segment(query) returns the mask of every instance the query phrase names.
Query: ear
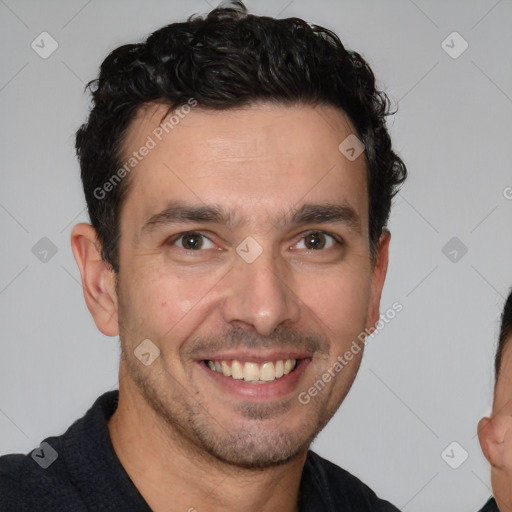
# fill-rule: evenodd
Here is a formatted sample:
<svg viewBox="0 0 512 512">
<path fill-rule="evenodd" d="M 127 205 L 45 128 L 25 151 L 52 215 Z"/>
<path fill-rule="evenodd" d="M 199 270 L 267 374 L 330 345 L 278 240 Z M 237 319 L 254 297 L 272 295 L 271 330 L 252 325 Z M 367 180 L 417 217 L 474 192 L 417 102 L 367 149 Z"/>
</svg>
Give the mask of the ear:
<svg viewBox="0 0 512 512">
<path fill-rule="evenodd" d="M 391 235 L 388 230 L 383 230 L 379 240 L 377 251 L 375 256 L 375 260 L 372 275 L 371 292 L 368 315 L 367 327 L 374 327 L 380 318 L 380 302 L 388 266 L 388 258 Z"/>
<path fill-rule="evenodd" d="M 491 450 L 490 448 L 492 435 L 491 432 L 491 426 L 492 420 L 488 417 L 484 417 L 478 422 L 477 432 L 481 448 L 484 455 L 488 462 L 492 465 L 490 458 L 491 456 Z"/>
<path fill-rule="evenodd" d="M 478 436 L 483 453 L 493 469 L 504 470 L 508 472 L 512 472 L 512 417 L 504 414 L 500 414 L 491 418 L 482 418 L 478 425 Z"/>
<path fill-rule="evenodd" d="M 109 264 L 104 261 L 101 256 L 101 246 L 94 229 L 90 224 L 80 223 L 73 228 L 71 239 L 72 250 L 80 271 L 84 295 L 87 306 L 99 330 L 107 336 L 117 336 L 119 332 L 117 309 L 117 296 L 115 288 L 116 280 L 116 275 Z"/>
</svg>

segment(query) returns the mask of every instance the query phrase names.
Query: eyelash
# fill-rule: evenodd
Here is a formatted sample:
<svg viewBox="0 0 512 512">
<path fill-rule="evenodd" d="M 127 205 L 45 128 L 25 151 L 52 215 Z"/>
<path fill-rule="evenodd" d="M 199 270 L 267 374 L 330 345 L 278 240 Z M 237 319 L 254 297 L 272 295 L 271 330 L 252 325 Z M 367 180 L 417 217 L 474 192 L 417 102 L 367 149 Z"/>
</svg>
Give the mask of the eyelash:
<svg viewBox="0 0 512 512">
<path fill-rule="evenodd" d="M 210 238 L 203 234 L 199 232 L 193 231 L 188 231 L 176 235 L 170 238 L 166 243 L 166 244 L 170 245 L 174 245 L 176 241 L 177 241 L 188 235 L 192 235 L 200 237 L 209 241 L 213 243 Z M 189 253 L 199 252 L 203 252 L 200 250 L 196 250 L 186 249 L 182 247 L 179 248 Z"/>
<path fill-rule="evenodd" d="M 344 244 L 343 240 L 339 236 L 329 232 L 318 230 L 310 230 L 301 235 L 300 241 L 306 240 L 306 237 L 312 234 L 318 234 L 332 238 L 334 243 L 339 246 L 343 246 Z M 205 239 L 212 243 L 214 243 L 210 238 L 202 233 L 195 231 L 186 231 L 178 234 L 168 239 L 165 243 L 171 246 L 175 244 L 179 240 L 188 235 L 194 235 Z M 186 249 L 182 247 L 178 247 L 188 253 L 198 253 L 203 251 L 200 249 L 198 250 Z M 326 249 L 307 249 L 307 252 L 321 252 L 329 249 L 333 247 L 330 247 Z"/>
</svg>

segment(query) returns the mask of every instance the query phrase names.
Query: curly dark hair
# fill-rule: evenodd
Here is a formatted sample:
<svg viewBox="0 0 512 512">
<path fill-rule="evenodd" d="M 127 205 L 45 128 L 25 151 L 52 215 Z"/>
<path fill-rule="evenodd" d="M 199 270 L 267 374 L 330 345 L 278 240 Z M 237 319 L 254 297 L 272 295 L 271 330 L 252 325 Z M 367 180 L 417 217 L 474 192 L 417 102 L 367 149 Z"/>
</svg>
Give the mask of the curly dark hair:
<svg viewBox="0 0 512 512">
<path fill-rule="evenodd" d="M 102 249 L 102 256 L 115 272 L 119 271 L 118 241 L 120 212 L 129 182 L 126 178 L 103 199 L 94 194 L 121 166 L 121 156 L 127 131 L 139 107 L 148 102 L 158 102 L 169 105 L 169 111 L 178 108 L 194 97 L 200 108 L 226 109 L 248 105 L 259 101 L 287 104 L 333 105 L 348 115 L 365 147 L 369 204 L 369 230 L 371 254 L 373 259 L 380 235 L 388 222 L 392 199 L 407 176 L 405 163 L 393 152 L 385 118 L 390 114 L 390 103 L 386 94 L 376 89 L 374 74 L 365 60 L 357 52 L 346 50 L 337 35 L 331 31 L 298 18 L 280 19 L 250 15 L 243 3 L 236 1 L 215 9 L 205 16 L 192 15 L 187 21 L 168 25 L 152 33 L 144 42 L 124 45 L 111 52 L 101 65 L 99 78 L 86 84 L 92 94 L 92 108 L 86 123 L 76 133 L 76 147 L 89 215 Z"/>
<path fill-rule="evenodd" d="M 502 312 L 500 330 L 497 350 L 495 358 L 495 374 L 496 382 L 499 376 L 502 358 L 507 343 L 512 336 L 512 290 L 511 288 Z"/>
</svg>

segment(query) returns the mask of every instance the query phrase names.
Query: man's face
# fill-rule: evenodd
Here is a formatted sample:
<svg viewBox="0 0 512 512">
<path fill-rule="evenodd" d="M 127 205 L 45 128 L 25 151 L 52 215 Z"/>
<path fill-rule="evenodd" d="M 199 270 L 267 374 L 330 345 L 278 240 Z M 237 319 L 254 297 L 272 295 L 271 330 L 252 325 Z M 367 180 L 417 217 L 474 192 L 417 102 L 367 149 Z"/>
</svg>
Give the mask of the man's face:
<svg viewBox="0 0 512 512">
<path fill-rule="evenodd" d="M 371 265 L 368 232 L 368 204 L 364 155 L 350 162 L 337 147 L 354 130 L 346 115 L 330 107 L 256 105 L 249 108 L 223 111 L 191 110 L 160 142 L 154 134 L 167 107 L 154 105 L 140 110 L 125 142 L 126 158 L 153 139 L 156 145 L 131 173 L 129 188 L 120 218 L 118 313 L 124 365 L 131 383 L 175 435 L 221 460 L 241 466 L 265 466 L 282 463 L 303 452 L 341 404 L 355 378 L 362 351 L 340 370 L 332 372 L 338 357 L 343 355 L 366 327 L 375 324 L 387 260 L 387 237 L 382 238 L 377 265 Z M 134 349 L 147 338 L 161 351 L 148 367 L 135 358 Z M 320 389 L 305 405 L 298 396 L 316 384 Z M 321 379 L 329 369 L 336 377 Z"/>
<path fill-rule="evenodd" d="M 483 451 L 491 466 L 491 477 L 494 497 L 501 511 L 512 511 L 512 340 L 508 339 L 503 352 L 499 374 L 495 389 L 492 417 L 481 421 L 479 428 L 479 436 Z"/>
</svg>

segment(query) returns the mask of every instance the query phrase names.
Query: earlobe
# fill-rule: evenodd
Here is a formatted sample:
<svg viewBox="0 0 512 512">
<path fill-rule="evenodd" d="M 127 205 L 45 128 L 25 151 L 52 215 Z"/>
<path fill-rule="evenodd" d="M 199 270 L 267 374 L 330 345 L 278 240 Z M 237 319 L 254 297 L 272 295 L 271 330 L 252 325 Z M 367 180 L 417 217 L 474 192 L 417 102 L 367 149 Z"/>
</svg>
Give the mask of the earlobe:
<svg viewBox="0 0 512 512">
<path fill-rule="evenodd" d="M 495 469 L 505 470 L 509 473 L 512 469 L 512 417 L 505 415 L 498 415 L 491 418 L 484 418 L 479 422 L 478 429 L 478 436 L 483 453 L 490 464 Z"/>
<path fill-rule="evenodd" d="M 115 287 L 116 275 L 108 263 L 104 262 L 101 256 L 100 244 L 97 238 L 96 232 L 90 224 L 82 223 L 74 226 L 71 237 L 71 244 L 74 256 L 80 271 L 85 301 L 99 330 L 107 336 L 115 336 L 119 334 L 117 310 L 117 297 Z"/>
</svg>

